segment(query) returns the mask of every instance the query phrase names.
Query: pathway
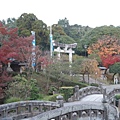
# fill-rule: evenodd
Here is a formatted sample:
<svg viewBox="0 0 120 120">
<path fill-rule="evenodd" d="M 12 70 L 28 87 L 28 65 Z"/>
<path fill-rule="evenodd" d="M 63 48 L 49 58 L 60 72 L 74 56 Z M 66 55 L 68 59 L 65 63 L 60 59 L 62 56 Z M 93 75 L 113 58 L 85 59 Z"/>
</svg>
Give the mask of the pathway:
<svg viewBox="0 0 120 120">
<path fill-rule="evenodd" d="M 106 92 L 108 93 L 115 89 L 115 88 L 118 89 L 119 88 L 120 90 L 120 84 L 117 84 L 113 85 L 104 85 L 101 87 L 106 88 Z"/>
</svg>

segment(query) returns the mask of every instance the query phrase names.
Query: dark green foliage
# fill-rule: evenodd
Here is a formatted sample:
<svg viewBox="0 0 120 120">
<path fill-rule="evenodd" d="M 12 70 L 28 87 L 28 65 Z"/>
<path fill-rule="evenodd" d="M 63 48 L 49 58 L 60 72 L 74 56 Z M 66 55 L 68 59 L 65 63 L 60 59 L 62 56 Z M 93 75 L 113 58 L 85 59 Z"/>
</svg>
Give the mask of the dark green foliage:
<svg viewBox="0 0 120 120">
<path fill-rule="evenodd" d="M 69 69 L 69 63 L 68 63 L 61 61 L 59 62 L 54 62 L 54 64 L 49 65 L 46 70 L 46 74 L 48 77 L 52 77 L 56 79 L 58 81 L 64 80 L 66 76 L 66 73 L 68 75 L 70 70 Z"/>
<path fill-rule="evenodd" d="M 17 98 L 17 97 L 23 100 L 28 100 L 26 99 L 34 100 L 39 98 L 39 92 L 40 94 L 39 88 L 37 84 L 37 81 L 34 79 L 27 80 L 24 76 L 20 76 L 18 75 L 14 77 L 14 81 L 10 82 L 8 86 L 8 89 L 6 90 L 7 98 L 12 98 L 10 97 Z"/>
<path fill-rule="evenodd" d="M 59 19 L 58 24 L 59 25 L 65 28 L 69 26 L 69 20 L 68 22 L 67 18 L 63 18 L 65 19 Z"/>
<path fill-rule="evenodd" d="M 72 86 L 79 85 L 80 88 L 87 87 L 89 85 L 87 84 L 83 82 L 84 83 L 80 82 L 72 81 L 68 80 L 64 80 L 63 84 L 61 85 L 66 86 Z"/>
<path fill-rule="evenodd" d="M 114 96 L 115 100 L 115 106 L 119 107 L 118 106 L 120 98 L 120 94 L 117 94 Z"/>
<path fill-rule="evenodd" d="M 58 42 L 66 44 L 70 44 L 75 43 L 75 40 L 70 37 L 66 35 L 67 36 L 64 35 L 63 34 L 59 40 L 58 38 Z"/>
<path fill-rule="evenodd" d="M 42 100 L 48 101 L 52 101 L 56 102 L 57 98 L 56 97 L 61 94 L 52 94 L 54 95 L 50 95 L 43 98 L 45 99 Z M 63 95 L 62 93 L 61 95 Z"/>
<path fill-rule="evenodd" d="M 9 103 L 21 101 L 21 99 L 17 97 L 11 97 L 8 99 L 6 99 L 4 103 Z"/>
<path fill-rule="evenodd" d="M 75 43 L 75 40 L 66 34 L 63 28 L 59 25 L 53 25 L 52 27 L 53 39 L 58 42 L 62 43 L 67 44 Z"/>
<path fill-rule="evenodd" d="M 118 95 L 115 95 L 115 99 L 118 100 L 120 99 L 120 94 L 116 94 Z"/>
<path fill-rule="evenodd" d="M 8 18 L 6 22 L 5 21 L 4 19 L 2 22 L 6 27 L 7 25 L 7 28 L 17 28 L 17 26 L 16 19 L 14 18 Z"/>
<path fill-rule="evenodd" d="M 17 20 L 17 24 L 19 31 L 19 36 L 24 36 L 22 37 L 29 36 L 31 35 L 31 31 L 35 31 L 35 34 L 36 44 L 40 46 L 40 49 L 44 50 L 49 49 L 49 32 L 47 28 L 47 26 L 42 20 L 38 20 L 38 18 L 33 14 L 29 14 L 25 13 L 21 15 Z"/>
<path fill-rule="evenodd" d="M 67 18 L 63 19 L 61 19 L 58 21 L 58 25 L 59 25 L 63 28 L 65 33 L 75 41 L 71 41 L 72 44 L 73 42 L 77 43 L 77 48 L 75 50 L 77 55 L 78 54 L 80 55 L 85 53 L 83 52 L 85 51 L 83 47 L 83 46 L 85 43 L 83 45 L 82 40 L 82 38 L 93 28 L 91 28 L 88 26 L 83 26 L 75 24 L 76 25 L 69 25 L 69 20 L 68 22 Z M 69 43 L 65 41 L 64 41 L 63 43 Z"/>
<path fill-rule="evenodd" d="M 96 83 L 92 83 L 89 85 L 98 87 L 99 85 Z"/>
<path fill-rule="evenodd" d="M 82 62 L 86 59 L 83 57 L 76 59 L 72 64 L 72 68 L 73 74 L 80 74 L 81 72 L 82 67 L 81 66 Z"/>
<path fill-rule="evenodd" d="M 120 38 L 120 28 L 119 27 L 109 26 L 100 26 L 102 27 L 97 27 L 93 29 L 87 33 L 85 35 L 82 40 L 82 43 L 85 44 L 90 45 L 97 42 L 97 40 L 101 38 L 102 36 L 106 35 L 110 36 L 114 36 L 118 38 Z"/>
<path fill-rule="evenodd" d="M 52 86 L 49 88 L 48 94 L 51 95 L 53 95 L 53 93 L 58 91 L 56 87 Z"/>
<path fill-rule="evenodd" d="M 116 62 L 116 63 L 110 66 L 109 68 L 109 72 L 112 73 L 120 73 L 120 62 Z"/>
<path fill-rule="evenodd" d="M 59 90 L 60 93 L 62 93 L 65 101 L 68 101 L 68 97 L 69 99 L 73 93 L 73 88 L 75 87 L 61 87 Z"/>
<path fill-rule="evenodd" d="M 55 103 L 57 99 L 55 98 L 59 95 L 57 94 L 53 94 L 55 95 L 49 96 L 49 100 L 48 98 L 49 101 L 54 101 Z"/>
<path fill-rule="evenodd" d="M 30 93 L 30 98 L 31 100 L 35 100 L 39 98 L 39 89 L 37 83 L 38 82 L 34 79 L 31 79 L 30 82 L 31 90 L 30 91 L 31 95 Z"/>
</svg>

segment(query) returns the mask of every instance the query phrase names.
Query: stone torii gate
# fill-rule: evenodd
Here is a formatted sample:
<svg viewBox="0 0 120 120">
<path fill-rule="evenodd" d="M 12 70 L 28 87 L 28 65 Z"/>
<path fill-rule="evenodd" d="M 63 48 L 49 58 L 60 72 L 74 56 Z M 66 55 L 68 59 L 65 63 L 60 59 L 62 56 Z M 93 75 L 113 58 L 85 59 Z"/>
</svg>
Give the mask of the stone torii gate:
<svg viewBox="0 0 120 120">
<path fill-rule="evenodd" d="M 58 52 L 58 57 L 60 60 L 60 53 L 68 53 L 69 55 L 69 62 L 72 63 L 72 53 L 74 53 L 76 52 L 71 49 L 76 48 L 77 44 L 78 43 L 69 44 L 65 44 L 54 41 L 53 42 L 53 46 L 54 46 L 58 47 L 53 50 L 56 52 Z"/>
</svg>

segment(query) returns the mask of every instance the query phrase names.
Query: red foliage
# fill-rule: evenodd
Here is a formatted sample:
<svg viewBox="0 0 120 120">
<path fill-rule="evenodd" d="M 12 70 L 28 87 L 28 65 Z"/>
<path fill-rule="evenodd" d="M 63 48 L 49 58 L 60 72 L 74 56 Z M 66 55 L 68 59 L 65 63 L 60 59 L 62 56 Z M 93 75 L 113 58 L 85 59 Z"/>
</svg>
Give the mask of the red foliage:
<svg viewBox="0 0 120 120">
<path fill-rule="evenodd" d="M 17 34 L 17 28 L 12 29 L 14 28 L 9 29 L 5 27 L 0 23 L 0 33 L 2 37 L 0 37 L 1 41 L 2 47 L 0 47 L 0 60 L 1 62 L 6 63 L 8 62 L 9 58 L 13 58 L 18 60 L 19 61 L 25 61 L 29 59 L 28 56 L 29 54 L 29 57 L 32 51 L 32 42 L 33 38 L 32 36 L 30 37 L 22 38 L 24 37 L 19 37 Z"/>
<path fill-rule="evenodd" d="M 47 56 L 43 56 L 39 58 L 39 62 L 41 63 L 41 67 L 44 68 L 51 64 L 53 62 L 49 60 Z"/>
<path fill-rule="evenodd" d="M 116 55 L 112 56 L 113 55 L 109 55 L 105 57 L 101 57 L 102 62 L 103 66 L 106 66 L 104 67 L 109 68 L 110 65 L 112 65 L 117 62 L 120 62 L 120 56 Z"/>
<path fill-rule="evenodd" d="M 23 38 L 25 37 L 19 37 L 17 33 L 17 28 L 12 29 L 14 28 L 9 29 L 5 27 L 0 23 L 0 45 L 1 43 L 0 52 L 0 62 L 6 64 L 9 62 L 10 58 L 13 58 L 19 61 L 23 61 L 23 62 L 27 61 L 28 62 L 31 58 L 32 48 L 33 50 L 32 44 L 33 36 L 29 37 Z M 8 81 L 12 79 L 11 76 L 8 75 L 7 72 L 4 72 L 0 74 L 0 99 L 4 97 L 4 89 L 6 86 Z"/>
<path fill-rule="evenodd" d="M 8 73 L 4 71 L 0 77 L 0 99 L 3 99 L 5 96 L 4 92 L 5 88 L 6 86 L 7 88 L 7 81 L 8 83 L 11 79 L 12 81 L 12 79 L 11 75 L 8 75 Z"/>
</svg>

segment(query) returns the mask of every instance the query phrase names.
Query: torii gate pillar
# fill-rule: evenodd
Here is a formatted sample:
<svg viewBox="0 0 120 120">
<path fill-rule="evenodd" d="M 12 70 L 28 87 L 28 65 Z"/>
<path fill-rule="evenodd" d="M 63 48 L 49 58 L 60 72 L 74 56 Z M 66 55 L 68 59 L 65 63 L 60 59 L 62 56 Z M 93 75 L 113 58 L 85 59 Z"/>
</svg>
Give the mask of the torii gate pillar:
<svg viewBox="0 0 120 120">
<path fill-rule="evenodd" d="M 76 53 L 71 49 L 74 48 L 77 46 L 77 43 L 69 44 L 55 43 L 52 45 L 57 46 L 57 48 L 53 50 L 56 52 L 58 52 L 58 57 L 60 60 L 60 53 L 69 53 L 69 62 L 72 63 L 72 53 Z M 63 48 L 65 49 L 62 49 Z"/>
</svg>

